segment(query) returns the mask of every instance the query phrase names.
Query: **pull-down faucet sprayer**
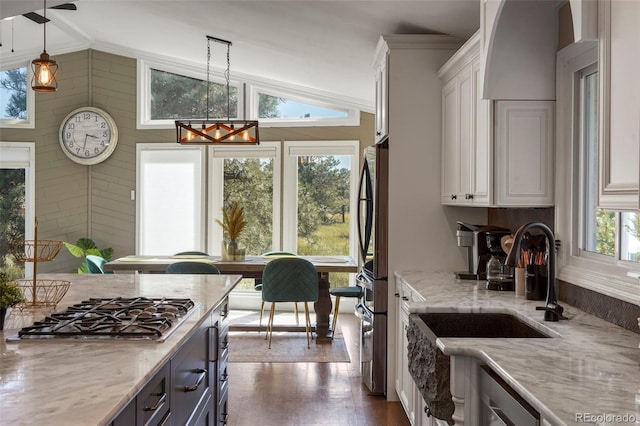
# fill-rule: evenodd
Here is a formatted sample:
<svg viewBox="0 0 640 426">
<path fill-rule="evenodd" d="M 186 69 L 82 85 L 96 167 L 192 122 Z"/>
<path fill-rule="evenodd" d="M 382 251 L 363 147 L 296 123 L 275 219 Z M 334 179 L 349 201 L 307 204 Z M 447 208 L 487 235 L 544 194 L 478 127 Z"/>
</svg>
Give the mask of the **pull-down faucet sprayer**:
<svg viewBox="0 0 640 426">
<path fill-rule="evenodd" d="M 520 256 L 521 246 L 522 239 L 526 232 L 534 228 L 541 230 L 546 236 L 548 243 L 548 258 L 547 291 L 546 303 L 544 307 L 536 307 L 536 310 L 545 310 L 544 321 L 556 321 L 567 318 L 562 315 L 564 308 L 557 303 L 557 296 L 558 290 L 556 276 L 556 264 L 555 241 L 553 233 L 549 227 L 543 223 L 539 222 L 533 222 L 522 225 L 516 232 L 513 239 L 513 244 L 504 264 L 515 267 Z"/>
</svg>

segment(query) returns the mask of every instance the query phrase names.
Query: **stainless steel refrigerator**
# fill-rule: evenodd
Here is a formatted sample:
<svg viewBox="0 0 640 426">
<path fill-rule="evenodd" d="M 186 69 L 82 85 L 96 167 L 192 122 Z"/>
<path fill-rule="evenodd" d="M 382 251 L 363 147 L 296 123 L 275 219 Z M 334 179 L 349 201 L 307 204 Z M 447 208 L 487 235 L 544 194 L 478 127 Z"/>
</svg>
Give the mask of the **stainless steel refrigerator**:
<svg viewBox="0 0 640 426">
<path fill-rule="evenodd" d="M 360 320 L 360 354 L 361 370 L 363 382 L 373 395 L 386 395 L 388 286 L 388 169 L 389 144 L 387 139 L 380 143 L 365 148 L 359 184 L 359 199 L 357 212 L 358 224 L 360 262 L 362 267 L 356 278 L 357 284 L 363 288 L 363 296 L 356 308 L 356 314 Z"/>
</svg>

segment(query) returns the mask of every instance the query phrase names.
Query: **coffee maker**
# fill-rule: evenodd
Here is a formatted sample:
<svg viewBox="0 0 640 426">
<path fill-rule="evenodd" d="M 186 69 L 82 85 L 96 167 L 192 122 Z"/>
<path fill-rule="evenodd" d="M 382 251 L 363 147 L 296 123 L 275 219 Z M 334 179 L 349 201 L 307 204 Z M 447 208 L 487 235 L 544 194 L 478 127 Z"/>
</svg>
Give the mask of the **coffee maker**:
<svg viewBox="0 0 640 426">
<path fill-rule="evenodd" d="M 459 247 L 466 247 L 468 250 L 468 271 L 455 272 L 458 279 L 481 280 L 486 279 L 486 267 L 489 260 L 493 255 L 502 253 L 506 258 L 506 254 L 501 247 L 501 238 L 505 235 L 511 235 L 511 230 L 495 226 L 485 225 L 474 225 L 458 221 L 456 233 L 457 242 Z"/>
</svg>

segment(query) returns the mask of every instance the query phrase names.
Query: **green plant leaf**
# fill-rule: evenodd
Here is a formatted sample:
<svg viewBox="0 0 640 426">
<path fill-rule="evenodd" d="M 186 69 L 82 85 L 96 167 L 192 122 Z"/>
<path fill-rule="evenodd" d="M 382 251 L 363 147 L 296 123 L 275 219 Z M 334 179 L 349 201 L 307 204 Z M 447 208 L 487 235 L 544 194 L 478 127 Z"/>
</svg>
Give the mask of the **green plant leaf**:
<svg viewBox="0 0 640 426">
<path fill-rule="evenodd" d="M 113 253 L 113 249 L 111 248 L 105 248 L 100 250 L 101 254 L 101 258 L 102 256 L 105 260 L 110 261 L 112 260 Z"/>
<path fill-rule="evenodd" d="M 91 249 L 96 249 L 97 247 L 95 243 L 92 239 L 88 238 L 80 238 L 76 243 L 77 246 L 81 248 L 86 252 Z"/>
<path fill-rule="evenodd" d="M 65 246 L 73 256 L 78 257 L 84 257 L 84 249 L 76 245 L 67 242 L 63 242 Z"/>
</svg>

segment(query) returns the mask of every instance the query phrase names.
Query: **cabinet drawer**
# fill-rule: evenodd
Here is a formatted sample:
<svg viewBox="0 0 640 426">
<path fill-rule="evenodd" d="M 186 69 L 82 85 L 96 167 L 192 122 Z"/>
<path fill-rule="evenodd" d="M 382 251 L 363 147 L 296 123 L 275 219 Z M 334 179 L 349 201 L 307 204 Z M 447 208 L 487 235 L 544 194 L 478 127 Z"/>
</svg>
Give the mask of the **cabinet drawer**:
<svg viewBox="0 0 640 426">
<path fill-rule="evenodd" d="M 139 393 L 136 398 L 136 424 L 141 425 L 158 425 L 163 424 L 163 420 L 170 415 L 171 398 L 169 380 L 170 376 L 169 371 L 169 363 L 166 363 L 162 368 L 148 383 Z"/>
<path fill-rule="evenodd" d="M 193 414 L 200 401 L 209 389 L 210 377 L 208 346 L 209 327 L 201 327 L 178 352 L 171 361 L 171 391 L 173 418 L 173 424 L 184 425 Z"/>
</svg>

